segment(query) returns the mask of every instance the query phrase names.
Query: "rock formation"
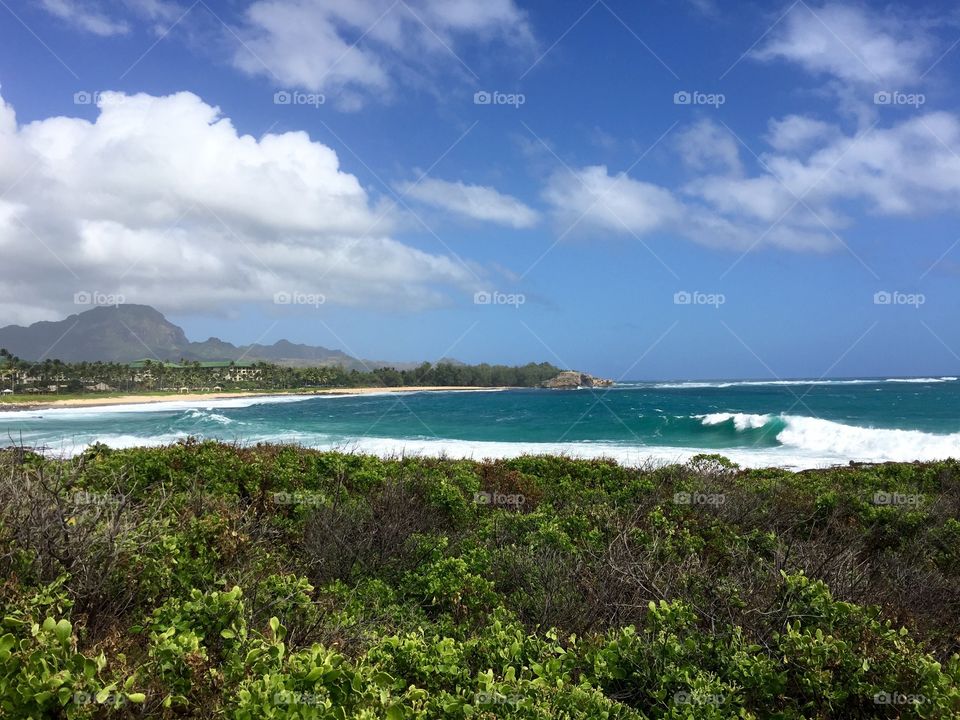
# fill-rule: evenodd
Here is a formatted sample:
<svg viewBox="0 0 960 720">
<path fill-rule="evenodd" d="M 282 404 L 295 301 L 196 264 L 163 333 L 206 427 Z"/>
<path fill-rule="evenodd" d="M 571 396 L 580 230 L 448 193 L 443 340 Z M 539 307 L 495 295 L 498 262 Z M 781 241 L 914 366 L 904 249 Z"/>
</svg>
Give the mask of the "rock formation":
<svg viewBox="0 0 960 720">
<path fill-rule="evenodd" d="M 560 373 L 555 377 L 542 383 L 540 387 L 554 389 L 577 389 L 583 387 L 587 388 L 612 386 L 614 381 L 595 377 L 589 374 L 576 371 L 565 371 Z"/>
</svg>

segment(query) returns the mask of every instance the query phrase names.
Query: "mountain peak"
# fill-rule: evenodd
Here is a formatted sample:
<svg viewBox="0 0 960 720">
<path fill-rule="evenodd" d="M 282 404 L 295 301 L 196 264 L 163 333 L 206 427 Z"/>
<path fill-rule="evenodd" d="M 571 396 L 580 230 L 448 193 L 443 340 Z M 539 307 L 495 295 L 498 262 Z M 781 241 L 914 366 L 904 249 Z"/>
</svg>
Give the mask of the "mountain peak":
<svg viewBox="0 0 960 720">
<path fill-rule="evenodd" d="M 0 329 L 0 345 L 19 357 L 35 361 L 56 358 L 66 362 L 101 361 L 126 363 L 147 357 L 164 361 L 191 360 L 234 360 L 240 358 L 300 364 L 335 364 L 354 366 L 358 361 L 341 351 L 292 343 L 283 339 L 271 346 L 255 345 L 238 347 L 213 336 L 204 342 L 191 342 L 180 327 L 172 323 L 159 311 L 148 305 L 123 304 L 115 306 L 98 306 L 58 321 L 41 321 L 27 327 L 12 325 Z"/>
</svg>

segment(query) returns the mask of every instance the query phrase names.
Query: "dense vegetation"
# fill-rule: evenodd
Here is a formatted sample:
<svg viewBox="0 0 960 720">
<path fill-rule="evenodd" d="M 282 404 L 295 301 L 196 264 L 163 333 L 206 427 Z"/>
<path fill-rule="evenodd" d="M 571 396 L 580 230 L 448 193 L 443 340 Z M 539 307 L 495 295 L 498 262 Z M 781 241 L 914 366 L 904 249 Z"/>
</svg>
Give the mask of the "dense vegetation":
<svg viewBox="0 0 960 720">
<path fill-rule="evenodd" d="M 3 717 L 380 718 L 948 718 L 960 712 L 960 463 L 890 464 L 793 473 L 777 470 L 740 471 L 719 457 L 699 457 L 686 466 L 632 469 L 609 462 L 533 457 L 493 462 L 368 457 L 277 446 L 239 447 L 187 441 L 167 448 L 112 451 L 99 445 L 72 460 L 49 460 L 19 448 L 0 452 L 0 713 Z"/>
<path fill-rule="evenodd" d="M 92 384 L 102 383 L 120 391 L 177 390 L 182 387 L 193 389 L 216 386 L 232 390 L 281 390 L 330 387 L 476 386 L 481 387 L 534 387 L 558 374 L 560 369 L 548 363 L 531 363 L 521 366 L 491 365 L 487 364 L 469 365 L 448 362 L 424 363 L 415 368 L 400 370 L 389 367 L 361 371 L 337 366 L 290 367 L 264 362 L 246 363 L 251 373 L 240 378 L 233 363 L 222 363 L 215 367 L 210 363 L 185 361 L 175 364 L 147 360 L 135 367 L 121 363 L 95 362 L 65 363 L 51 358 L 37 363 L 19 359 L 0 348 L 0 388 L 10 388 L 22 393 L 27 388 L 45 388 L 56 384 L 63 393 L 81 393 Z"/>
</svg>

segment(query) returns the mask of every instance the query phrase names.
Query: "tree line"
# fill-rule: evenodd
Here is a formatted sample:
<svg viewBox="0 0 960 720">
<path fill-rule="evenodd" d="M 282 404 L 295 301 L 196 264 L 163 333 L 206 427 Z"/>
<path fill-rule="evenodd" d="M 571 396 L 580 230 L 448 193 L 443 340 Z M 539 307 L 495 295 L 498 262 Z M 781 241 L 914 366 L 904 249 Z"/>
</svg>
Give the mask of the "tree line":
<svg viewBox="0 0 960 720">
<path fill-rule="evenodd" d="M 0 349 L 0 386 L 18 391 L 31 387 L 45 388 L 56 385 L 59 392 L 82 392 L 99 383 L 124 391 L 212 387 L 239 389 L 290 389 L 320 387 L 386 387 L 429 386 L 533 387 L 557 375 L 561 370 L 549 363 L 530 363 L 520 366 L 482 364 L 472 365 L 443 362 L 434 364 L 425 362 L 413 369 L 380 368 L 360 370 L 334 366 L 293 367 L 264 362 L 241 364 L 246 373 L 237 372 L 241 366 L 231 363 L 216 367 L 208 367 L 197 361 L 184 360 L 177 364 L 147 360 L 135 367 L 127 364 L 101 361 L 68 363 L 55 359 L 33 362 L 21 359 L 4 349 Z"/>
</svg>

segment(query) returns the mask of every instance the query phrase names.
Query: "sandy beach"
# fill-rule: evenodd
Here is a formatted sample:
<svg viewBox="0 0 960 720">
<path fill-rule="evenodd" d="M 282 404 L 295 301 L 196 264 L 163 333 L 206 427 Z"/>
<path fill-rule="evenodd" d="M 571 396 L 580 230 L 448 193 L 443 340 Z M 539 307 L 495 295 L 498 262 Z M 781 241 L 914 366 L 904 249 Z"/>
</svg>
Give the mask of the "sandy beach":
<svg viewBox="0 0 960 720">
<path fill-rule="evenodd" d="M 214 400 L 247 397 L 271 397 L 295 395 L 360 395 L 378 393 L 494 390 L 506 388 L 495 388 L 475 386 L 406 386 L 399 387 L 322 388 L 299 391 L 254 391 L 232 392 L 192 393 L 155 395 L 147 394 L 135 394 L 118 396 L 57 399 L 42 399 L 5 403 L 0 400 L 0 410 L 30 410 L 72 407 L 88 407 L 153 403 Z"/>
</svg>

